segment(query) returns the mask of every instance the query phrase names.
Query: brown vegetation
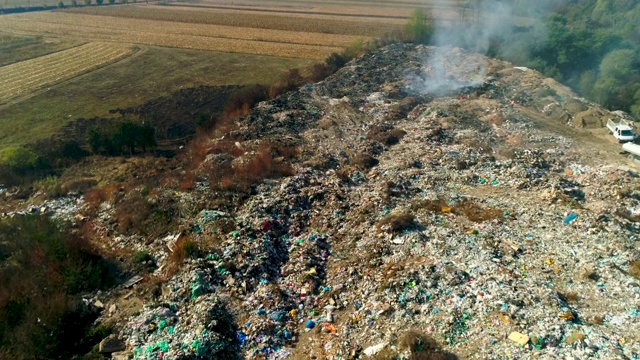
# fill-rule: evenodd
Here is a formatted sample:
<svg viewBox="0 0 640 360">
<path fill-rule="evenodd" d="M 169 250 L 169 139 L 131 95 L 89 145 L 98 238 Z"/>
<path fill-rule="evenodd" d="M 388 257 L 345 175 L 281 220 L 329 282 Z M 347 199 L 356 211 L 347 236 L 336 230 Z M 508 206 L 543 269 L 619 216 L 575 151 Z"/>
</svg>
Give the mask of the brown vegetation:
<svg viewBox="0 0 640 360">
<path fill-rule="evenodd" d="M 415 330 L 410 330 L 403 334 L 398 343 L 398 347 L 403 350 L 408 350 L 413 353 L 423 351 L 427 351 L 436 350 L 438 346 L 437 342 L 432 338 L 428 336 L 422 332 Z"/>
<path fill-rule="evenodd" d="M 631 261 L 629 265 L 629 268 L 628 273 L 635 278 L 639 280 L 640 280 L 640 259 L 636 259 L 638 260 Z"/>
<path fill-rule="evenodd" d="M 366 136 L 367 139 L 379 142 L 385 145 L 389 146 L 397 144 L 406 134 L 406 131 L 388 126 L 387 127 L 375 125 L 370 128 L 370 129 Z"/>
<path fill-rule="evenodd" d="M 442 350 L 436 340 L 429 336 L 418 330 L 409 330 L 398 339 L 397 346 L 398 350 L 402 352 L 406 351 L 410 352 L 409 360 L 454 360 L 459 358 L 455 355 Z M 398 358 L 398 351 L 393 351 L 390 347 L 386 347 L 372 357 L 376 360 L 390 360 Z"/>
<path fill-rule="evenodd" d="M 442 199 L 437 199 L 433 200 L 421 200 L 412 203 L 412 210 L 417 211 L 423 209 L 433 213 L 452 213 L 458 215 L 462 215 L 466 217 L 471 221 L 476 222 L 481 222 L 498 219 L 502 218 L 504 214 L 502 210 L 495 208 L 490 208 L 484 207 L 471 199 L 466 199 L 460 202 L 454 204 L 448 205 L 446 201 Z"/>
<path fill-rule="evenodd" d="M 291 156 L 297 152 L 295 149 L 281 147 L 273 144 L 263 143 L 259 147 L 255 152 L 247 157 L 242 158 L 238 165 L 229 164 L 219 168 L 213 172 L 214 176 L 212 178 L 213 186 L 223 190 L 242 191 L 246 191 L 253 185 L 266 178 L 276 178 L 293 175 L 295 172 L 292 166 L 288 163 L 282 161 L 278 162 L 274 158 L 283 156 L 282 154 Z"/>
<path fill-rule="evenodd" d="M 362 153 L 355 156 L 351 159 L 351 164 L 357 168 L 364 171 L 369 169 L 377 165 L 380 161 L 371 155 L 364 153 Z"/>
<path fill-rule="evenodd" d="M 170 249 L 169 261 L 165 270 L 163 279 L 168 279 L 172 276 L 179 270 L 186 259 L 197 256 L 201 251 L 198 245 L 188 236 L 181 235 L 175 243 Z"/>
<path fill-rule="evenodd" d="M 110 267 L 88 241 L 47 219 L 35 216 L 23 216 L 0 221 L 0 359 L 52 358 L 69 358 L 77 351 L 88 351 L 95 341 L 99 341 L 101 337 L 83 340 L 90 335 L 87 331 L 97 315 L 88 310 L 80 301 L 79 294 L 110 286 L 113 282 Z"/>
<path fill-rule="evenodd" d="M 415 216 L 408 212 L 391 213 L 377 223 L 378 230 L 386 226 L 389 232 L 399 232 L 412 226 L 415 224 Z"/>
<path fill-rule="evenodd" d="M 579 299 L 579 295 L 575 292 L 566 292 L 560 293 L 559 291 L 558 295 L 563 299 L 569 303 L 577 303 Z"/>
</svg>

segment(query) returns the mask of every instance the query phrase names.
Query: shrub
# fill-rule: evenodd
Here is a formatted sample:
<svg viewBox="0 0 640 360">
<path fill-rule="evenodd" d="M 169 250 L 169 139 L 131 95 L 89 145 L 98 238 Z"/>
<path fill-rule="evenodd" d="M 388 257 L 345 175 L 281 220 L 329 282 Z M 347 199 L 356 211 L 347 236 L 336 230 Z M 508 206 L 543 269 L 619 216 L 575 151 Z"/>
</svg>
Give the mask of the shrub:
<svg viewBox="0 0 640 360">
<path fill-rule="evenodd" d="M 409 41 L 419 44 L 423 44 L 428 42 L 430 38 L 433 31 L 433 22 L 431 14 L 425 12 L 421 9 L 415 9 L 412 13 L 410 18 L 408 22 L 405 26 L 405 33 Z"/>
<path fill-rule="evenodd" d="M 363 38 L 359 38 L 354 41 L 343 51 L 343 55 L 346 59 L 350 60 L 362 55 L 371 49 L 370 43 L 365 42 Z"/>
<path fill-rule="evenodd" d="M 477 222 L 499 219 L 503 218 L 504 214 L 502 210 L 495 208 L 486 208 L 478 204 L 473 199 L 466 199 L 460 202 L 454 204 L 448 205 L 446 201 L 442 199 L 437 199 L 435 200 L 422 200 L 412 203 L 412 210 L 415 211 L 422 209 L 435 213 L 445 213 L 450 212 L 455 214 L 466 216 L 470 221 Z"/>
<path fill-rule="evenodd" d="M 5 165 L 10 169 L 14 170 L 18 172 L 22 172 L 33 169 L 37 166 L 39 158 L 35 152 L 29 148 L 23 147 L 13 146 L 15 147 L 9 147 L 4 149 L 0 155 L 0 162 Z"/>
<path fill-rule="evenodd" d="M 322 80 L 332 74 L 332 69 L 328 66 L 325 64 L 314 64 L 311 68 L 310 74 L 308 78 L 311 82 L 317 82 Z"/>
<path fill-rule="evenodd" d="M 367 170 L 377 165 L 378 165 L 379 161 L 377 159 L 370 155 L 365 153 L 362 153 L 357 155 L 351 159 L 352 165 L 356 167 L 361 170 Z"/>
<path fill-rule="evenodd" d="M 56 223 L 44 217 L 32 216 L 22 216 L 0 220 L 0 358 L 22 359 L 27 358 L 71 358 L 74 353 L 86 353 L 92 344 L 81 343 L 82 339 L 97 315 L 88 312 L 80 300 L 79 294 L 98 289 L 105 289 L 113 284 L 111 265 L 101 257 L 88 241 L 74 234 L 63 224 Z"/>
<path fill-rule="evenodd" d="M 430 351 L 438 349 L 438 345 L 436 341 L 422 332 L 415 330 L 408 330 L 400 339 L 398 345 L 399 349 L 408 350 L 413 353 L 424 351 Z"/>
<path fill-rule="evenodd" d="M 503 211 L 499 209 L 491 208 L 485 208 L 475 202 L 471 200 L 465 200 L 461 202 L 451 206 L 451 212 L 457 215 L 463 215 L 467 217 L 470 221 L 476 222 L 480 222 L 502 218 L 503 216 Z"/>
<path fill-rule="evenodd" d="M 153 257 L 149 252 L 145 251 L 136 251 L 133 257 L 133 261 L 138 264 L 142 264 L 155 259 Z"/>
<path fill-rule="evenodd" d="M 205 112 L 202 112 L 198 114 L 197 115 L 195 119 L 196 125 L 198 127 L 205 127 L 210 123 L 211 119 L 212 118 L 210 114 Z"/>
<path fill-rule="evenodd" d="M 267 144 L 262 144 L 256 153 L 251 156 L 239 165 L 235 167 L 230 168 L 226 178 L 222 178 L 223 182 L 222 187 L 228 190 L 236 190 L 245 191 L 258 182 L 266 178 L 276 178 L 293 175 L 294 171 L 290 164 L 282 163 L 278 163 L 274 161 L 273 154 L 275 148 Z"/>
<path fill-rule="evenodd" d="M 350 59 L 346 55 L 337 53 L 331 53 L 325 60 L 325 65 L 333 72 L 334 72 L 343 67 Z"/>
<path fill-rule="evenodd" d="M 190 238 L 185 236 L 180 236 L 176 242 L 171 248 L 171 253 L 169 257 L 169 262 L 166 275 L 170 276 L 174 274 L 181 266 L 185 259 L 198 257 L 200 255 L 201 251 L 197 244 Z"/>
<path fill-rule="evenodd" d="M 89 129 L 87 135 L 87 142 L 92 152 L 96 154 L 115 155 L 120 155 L 128 151 L 130 155 L 135 153 L 136 148 L 140 148 L 144 152 L 149 148 L 156 146 L 155 133 L 155 129 L 148 124 L 139 124 L 132 121 L 120 121 L 109 127 L 94 127 Z"/>
<path fill-rule="evenodd" d="M 289 70 L 282 78 L 282 79 L 272 86 L 269 90 L 269 97 L 274 98 L 280 95 L 285 93 L 296 89 L 303 85 L 306 82 L 301 74 L 299 69 L 295 68 Z"/>
<path fill-rule="evenodd" d="M 377 226 L 380 228 L 387 226 L 389 232 L 398 232 L 408 228 L 415 224 L 415 216 L 408 212 L 401 212 L 397 213 L 392 213 L 378 222 Z"/>
<path fill-rule="evenodd" d="M 255 85 L 247 86 L 237 92 L 227 103 L 225 107 L 224 114 L 229 115 L 246 115 L 251 108 L 260 102 L 268 99 L 268 88 L 262 85 L 257 84 Z"/>
<path fill-rule="evenodd" d="M 138 194 L 133 194 L 125 199 L 116 206 L 115 216 L 118 221 L 118 230 L 123 233 L 133 233 L 144 232 L 144 224 L 151 214 L 151 204 L 144 198 Z"/>
<path fill-rule="evenodd" d="M 227 160 L 209 164 L 209 176 L 212 188 L 218 190 L 245 192 L 250 190 L 252 186 L 267 178 L 276 178 L 293 175 L 295 172 L 292 166 L 284 160 L 294 158 L 298 155 L 298 148 L 292 147 L 282 146 L 266 142 L 259 145 L 258 149 L 251 153 L 245 154 L 245 150 L 239 150 L 234 143 L 223 140 L 213 145 L 209 151 L 214 154 L 222 154 L 237 158 L 233 163 Z"/>
<path fill-rule="evenodd" d="M 52 176 L 48 176 L 44 178 L 36 181 L 33 184 L 36 189 L 45 193 L 53 195 L 60 192 L 61 188 L 60 189 L 59 178 Z"/>
<path fill-rule="evenodd" d="M 557 95 L 557 91 L 554 89 L 549 87 L 544 89 L 540 92 L 540 97 L 547 97 L 551 96 L 552 97 L 556 97 Z"/>
<path fill-rule="evenodd" d="M 631 261 L 629 265 L 629 268 L 628 273 L 635 278 L 639 280 L 640 280 L 640 259 L 636 259 L 638 260 Z"/>
<path fill-rule="evenodd" d="M 376 141 L 388 146 L 397 144 L 406 134 L 404 130 L 388 127 L 388 128 L 380 126 L 374 125 L 370 129 L 366 136 L 367 139 Z"/>
</svg>

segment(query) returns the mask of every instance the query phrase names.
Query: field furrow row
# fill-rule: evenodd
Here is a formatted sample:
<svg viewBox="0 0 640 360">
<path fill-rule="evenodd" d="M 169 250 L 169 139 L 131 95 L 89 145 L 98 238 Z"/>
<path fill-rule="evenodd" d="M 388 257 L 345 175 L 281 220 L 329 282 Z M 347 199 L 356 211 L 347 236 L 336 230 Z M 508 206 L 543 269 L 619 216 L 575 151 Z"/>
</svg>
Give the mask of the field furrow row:
<svg viewBox="0 0 640 360">
<path fill-rule="evenodd" d="M 13 97 L 33 88 L 39 88 L 42 83 L 47 84 L 54 83 L 66 78 L 71 74 L 76 74 L 81 73 L 87 70 L 87 64 L 101 64 L 104 59 L 110 59 L 115 60 L 127 53 L 120 51 L 112 51 L 95 54 L 94 56 L 69 60 L 68 62 L 64 62 L 59 66 L 50 66 L 32 71 L 28 68 L 12 75 L 8 76 L 4 80 L 10 85 L 0 90 L 0 99 L 3 98 Z M 64 71 L 59 71 L 60 67 L 64 67 Z"/>
<path fill-rule="evenodd" d="M 332 46 L 308 45 L 277 42 L 233 39 L 175 34 L 160 34 L 152 32 L 111 30 L 107 32 L 97 32 L 89 27 L 88 32 L 84 27 L 42 23 L 27 23 L 19 22 L 11 25 L 14 31 L 29 34 L 45 33 L 96 41 L 104 41 L 118 43 L 145 44 L 158 46 L 190 49 L 241 53 L 305 59 L 323 59 L 333 52 L 340 52 L 344 47 Z"/>
<path fill-rule="evenodd" d="M 113 62 L 127 56 L 132 53 L 133 49 L 130 45 L 105 43 L 89 43 L 71 49 L 5 66 L 0 68 L 0 103 L 5 103 L 13 99 L 32 92 L 42 88 L 73 77 Z"/>
<path fill-rule="evenodd" d="M 104 53 L 104 50 L 93 47 L 80 47 L 71 49 L 62 56 L 52 56 L 47 58 L 47 62 L 36 59 L 24 61 L 21 66 L 7 66 L 3 68 L 2 73 L 5 79 L 10 79 L 16 77 L 24 77 L 24 69 L 29 69 L 29 74 L 32 76 L 37 76 L 39 72 L 46 71 L 57 68 L 58 65 L 63 62 L 68 64 L 76 59 L 82 59 L 87 57 L 87 54 L 100 54 Z"/>
<path fill-rule="evenodd" d="M 268 12 L 262 9 L 245 8 L 209 7 L 207 5 L 191 6 L 187 4 L 173 4 L 169 6 L 162 6 L 152 5 L 132 7 L 102 7 L 78 8 L 66 10 L 73 13 L 109 16 L 114 17 L 201 24 L 224 25 L 238 27 L 257 28 L 308 32 L 330 34 L 341 34 L 365 36 L 379 36 L 405 24 L 410 13 L 408 10 L 399 10 L 391 8 L 383 10 L 379 9 L 370 16 L 366 16 L 369 12 L 362 8 L 351 11 L 359 16 L 349 16 L 349 9 L 342 8 L 336 9 L 336 15 L 324 15 L 312 13 L 302 13 L 292 14 L 284 12 L 277 12 L 277 9 L 267 8 Z"/>
<path fill-rule="evenodd" d="M 62 65 L 68 68 L 79 65 L 84 67 L 83 63 L 91 63 L 99 60 L 100 57 L 112 57 L 122 52 L 121 49 L 109 49 L 101 51 L 97 49 L 86 49 L 86 53 L 72 54 L 64 54 L 65 56 L 51 57 L 50 62 L 40 61 L 36 62 L 32 61 L 17 64 L 0 69 L 0 73 L 2 73 L 3 79 L 9 83 L 15 83 L 19 80 L 26 83 L 30 78 L 40 78 L 45 74 L 51 72 L 58 72 Z"/>
<path fill-rule="evenodd" d="M 64 35 L 81 35 L 85 37 L 95 36 L 94 32 L 99 28 L 98 35 L 106 33 L 117 34 L 125 32 L 132 33 L 138 33 L 160 37 L 167 35 L 184 35 L 188 36 L 270 42 L 321 46 L 346 47 L 362 36 L 314 33 L 299 31 L 261 29 L 221 25 L 196 24 L 151 20 L 124 18 L 117 18 L 106 16 L 87 15 L 67 13 L 50 13 L 46 14 L 27 14 L 30 16 L 13 16 L 8 19 L 4 19 L 8 27 L 25 29 L 29 28 Z"/>
</svg>

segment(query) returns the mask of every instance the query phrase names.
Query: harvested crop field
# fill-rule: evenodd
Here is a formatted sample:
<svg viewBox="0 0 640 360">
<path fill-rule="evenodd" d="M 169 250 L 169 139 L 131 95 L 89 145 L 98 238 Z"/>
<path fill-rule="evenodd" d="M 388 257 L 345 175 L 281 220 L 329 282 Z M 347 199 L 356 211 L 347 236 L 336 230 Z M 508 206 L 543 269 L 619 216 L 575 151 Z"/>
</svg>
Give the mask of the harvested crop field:
<svg viewBox="0 0 640 360">
<path fill-rule="evenodd" d="M 81 45 L 86 42 L 79 40 L 54 38 L 41 36 L 15 36 L 0 33 L 0 67 L 21 61 L 30 59 L 46 55 Z"/>
<path fill-rule="evenodd" d="M 131 7 L 100 7 L 80 8 L 65 10 L 66 12 L 84 14 L 127 18 L 202 24 L 220 25 L 242 27 L 328 34 L 338 34 L 376 37 L 397 29 L 406 23 L 409 11 L 405 10 L 398 11 L 395 18 L 390 16 L 388 10 L 385 15 L 389 18 L 353 16 L 346 17 L 337 13 L 333 15 L 319 15 L 312 13 L 300 13 L 292 14 L 287 11 L 274 14 L 275 10 L 271 9 L 258 9 L 250 8 L 239 10 L 224 7 L 214 8 L 205 5 L 197 6 L 182 5 L 162 6 L 151 5 Z"/>
<path fill-rule="evenodd" d="M 331 53 L 338 51 L 362 37 L 350 35 L 314 33 L 303 31 L 287 31 L 204 24 L 193 24 L 174 22 L 76 14 L 59 12 L 49 13 L 40 13 L 10 15 L 0 17 L 0 26 L 20 33 L 35 34 L 45 33 L 91 40 L 141 44 L 202 50 L 223 51 L 308 59 L 323 59 Z"/>
<path fill-rule="evenodd" d="M 131 46 L 122 44 L 104 43 L 90 43 L 81 46 L 32 59 L 0 67 L 0 103 L 5 103 L 13 99 L 33 92 L 41 88 L 79 75 L 116 61 L 130 55 L 135 49 Z"/>
<path fill-rule="evenodd" d="M 28 143 L 56 135 L 69 122 L 80 118 L 111 117 L 110 110 L 120 108 L 135 107 L 154 99 L 170 96 L 178 90 L 203 86 L 271 84 L 290 68 L 305 68 L 313 64 L 311 60 L 271 57 L 246 54 L 144 46 L 135 54 L 117 62 L 63 82 L 45 91 L 40 91 L 23 101 L 0 105 L 0 148 Z"/>
</svg>

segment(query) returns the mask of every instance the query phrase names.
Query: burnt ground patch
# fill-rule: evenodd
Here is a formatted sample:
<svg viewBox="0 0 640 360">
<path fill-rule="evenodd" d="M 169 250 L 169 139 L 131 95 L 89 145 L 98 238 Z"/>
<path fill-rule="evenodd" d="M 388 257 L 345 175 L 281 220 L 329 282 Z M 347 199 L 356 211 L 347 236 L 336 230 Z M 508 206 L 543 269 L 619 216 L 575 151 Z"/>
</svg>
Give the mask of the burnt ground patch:
<svg viewBox="0 0 640 360">
<path fill-rule="evenodd" d="M 197 128 L 210 126 L 214 119 L 223 113 L 231 99 L 246 86 L 226 85 L 224 86 L 203 86 L 179 90 L 171 95 L 155 99 L 134 107 L 113 109 L 109 112 L 115 116 L 110 118 L 98 117 L 86 119 L 80 118 L 70 123 L 62 129 L 56 140 L 74 141 L 86 148 L 87 133 L 90 128 L 121 119 L 132 119 L 150 124 L 155 130 L 155 135 L 160 147 L 183 145 L 196 133 Z"/>
</svg>

